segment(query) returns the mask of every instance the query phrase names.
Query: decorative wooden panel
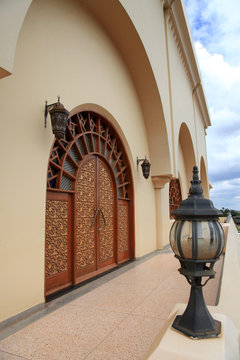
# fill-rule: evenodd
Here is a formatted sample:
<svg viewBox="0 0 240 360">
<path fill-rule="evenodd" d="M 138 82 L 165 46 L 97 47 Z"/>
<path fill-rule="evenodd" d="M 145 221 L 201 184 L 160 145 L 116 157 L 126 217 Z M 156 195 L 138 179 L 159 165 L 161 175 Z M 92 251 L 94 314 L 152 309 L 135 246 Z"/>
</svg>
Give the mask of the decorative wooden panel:
<svg viewBox="0 0 240 360">
<path fill-rule="evenodd" d="M 109 172 L 108 171 L 101 160 L 99 162 L 99 188 L 100 186 L 99 193 L 99 218 L 100 228 L 99 232 L 100 244 L 100 262 L 103 262 L 112 259 L 114 255 L 114 218 L 113 220 L 114 214 L 114 197 L 112 183 Z"/>
<path fill-rule="evenodd" d="M 172 211 L 178 208 L 182 200 L 181 189 L 179 179 L 173 179 L 170 181 L 169 192 L 169 204 L 170 218 L 174 218 L 173 217 L 171 214 Z"/>
<path fill-rule="evenodd" d="M 82 269 L 94 264 L 95 260 L 95 236 L 94 227 L 92 221 L 94 217 L 95 201 L 95 160 L 96 159 L 92 158 L 88 161 L 81 167 L 76 187 L 76 215 L 75 219 L 76 229 L 77 258 L 77 268 Z"/>
<path fill-rule="evenodd" d="M 128 233 L 128 206 L 121 204 L 119 204 L 118 207 L 118 250 L 120 253 L 128 251 L 129 246 Z"/>
<path fill-rule="evenodd" d="M 46 211 L 46 273 L 46 277 L 47 277 L 63 272 L 67 270 L 67 215 L 68 211 L 67 206 L 67 202 L 65 201 L 47 200 Z"/>
</svg>

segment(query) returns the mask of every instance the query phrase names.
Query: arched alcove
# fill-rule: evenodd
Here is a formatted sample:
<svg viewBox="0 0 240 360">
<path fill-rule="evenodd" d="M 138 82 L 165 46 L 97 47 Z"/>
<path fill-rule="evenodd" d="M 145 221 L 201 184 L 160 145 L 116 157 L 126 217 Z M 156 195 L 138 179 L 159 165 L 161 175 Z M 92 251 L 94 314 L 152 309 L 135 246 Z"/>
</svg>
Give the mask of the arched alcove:
<svg viewBox="0 0 240 360">
<path fill-rule="evenodd" d="M 189 187 L 190 187 L 190 181 L 192 177 L 192 170 L 194 165 L 196 165 L 196 159 L 191 135 L 189 130 L 186 124 L 182 123 L 179 133 L 178 150 L 178 170 L 181 175 L 181 177 L 183 184 L 183 194 L 182 194 L 184 199 L 187 196 Z"/>
</svg>

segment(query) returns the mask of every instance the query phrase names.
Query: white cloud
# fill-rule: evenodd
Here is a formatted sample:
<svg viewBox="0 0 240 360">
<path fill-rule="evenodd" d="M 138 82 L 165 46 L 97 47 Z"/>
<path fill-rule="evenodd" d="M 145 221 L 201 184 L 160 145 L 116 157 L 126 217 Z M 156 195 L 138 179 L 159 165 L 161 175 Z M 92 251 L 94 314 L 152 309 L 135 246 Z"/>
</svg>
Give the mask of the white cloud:
<svg viewBox="0 0 240 360">
<path fill-rule="evenodd" d="M 198 57 L 206 89 L 207 97 L 211 105 L 210 113 L 213 126 L 208 129 L 208 135 L 207 139 L 209 163 L 209 172 L 213 179 L 218 180 L 221 178 L 229 178 L 229 176 L 235 177 L 240 176 L 240 164 L 239 160 L 240 156 L 240 126 L 240 106 L 239 102 L 240 86 L 240 67 L 231 66 L 223 59 L 222 55 L 216 54 L 212 54 L 197 41 L 196 48 Z"/>
<path fill-rule="evenodd" d="M 231 209 L 239 210 L 240 212 L 240 197 L 239 195 L 240 178 L 238 179 L 239 184 L 234 184 L 231 180 L 227 180 L 216 182 L 213 189 L 211 191 L 211 199 L 213 200 L 215 207 L 216 207 L 220 209 L 223 207 Z"/>
<path fill-rule="evenodd" d="M 201 71 L 209 76 L 210 74 L 210 81 L 213 81 L 215 84 L 215 86 L 222 85 L 224 86 L 225 91 L 231 91 L 235 85 L 240 86 L 240 66 L 231 66 L 224 60 L 223 55 L 214 53 L 215 54 L 211 54 L 198 40 L 195 44 L 195 46 L 200 64 L 201 64 Z"/>
<path fill-rule="evenodd" d="M 211 54 L 198 40 L 195 45 L 198 58 L 203 79 L 204 87 L 207 95 L 207 99 L 211 109 L 212 108 L 216 111 L 220 109 L 228 109 L 228 111 L 235 112 L 239 114 L 240 106 L 239 100 L 240 88 L 240 66 L 232 66 L 224 60 L 223 56 L 220 54 Z"/>
<path fill-rule="evenodd" d="M 199 41 L 212 53 L 222 54 L 228 63 L 235 65 L 239 63 L 240 51 L 239 44 L 240 22 L 240 0 L 200 0 L 185 0 L 186 5 L 194 40 Z"/>
<path fill-rule="evenodd" d="M 211 190 L 211 197 L 217 207 L 226 207 L 240 210 L 240 103 L 239 99 L 240 95 L 240 48 L 239 44 L 240 30 L 240 0 L 229 0 L 226 2 L 223 0 L 200 1 L 196 0 L 185 0 L 195 42 L 196 49 L 201 71 L 212 123 L 212 127 L 209 127 L 207 131 L 207 139 L 209 174 L 210 180 L 213 186 L 213 190 Z"/>
</svg>

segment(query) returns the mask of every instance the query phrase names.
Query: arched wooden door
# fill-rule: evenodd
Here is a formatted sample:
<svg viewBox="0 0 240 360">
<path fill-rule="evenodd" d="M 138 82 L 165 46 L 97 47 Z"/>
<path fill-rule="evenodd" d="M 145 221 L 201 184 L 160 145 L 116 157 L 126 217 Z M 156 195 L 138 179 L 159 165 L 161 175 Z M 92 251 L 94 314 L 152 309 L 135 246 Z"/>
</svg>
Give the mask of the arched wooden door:
<svg viewBox="0 0 240 360">
<path fill-rule="evenodd" d="M 47 295 L 83 281 L 134 257 L 133 214 L 133 190 L 131 172 L 126 154 L 122 144 L 115 131 L 107 121 L 97 114 L 90 112 L 83 112 L 75 115 L 70 119 L 67 128 L 66 139 L 55 140 L 50 156 L 48 171 L 48 180 L 46 218 L 46 271 L 45 282 Z"/>
<path fill-rule="evenodd" d="M 76 244 L 76 259 L 75 266 L 77 279 L 82 276 L 117 262 L 116 251 L 116 233 L 115 224 L 116 202 L 115 198 L 114 183 L 110 171 L 102 159 L 96 156 L 87 157 L 87 161 L 81 166 L 77 181 L 75 203 L 76 214 L 75 218 Z"/>
</svg>

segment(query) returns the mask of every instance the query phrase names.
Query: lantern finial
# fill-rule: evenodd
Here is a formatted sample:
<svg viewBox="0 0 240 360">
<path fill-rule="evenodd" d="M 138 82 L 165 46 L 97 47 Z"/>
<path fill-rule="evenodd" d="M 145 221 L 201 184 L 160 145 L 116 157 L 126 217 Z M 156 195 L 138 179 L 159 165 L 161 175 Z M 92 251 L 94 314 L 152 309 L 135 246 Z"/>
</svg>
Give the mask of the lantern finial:
<svg viewBox="0 0 240 360">
<path fill-rule="evenodd" d="M 200 181 L 198 173 L 199 174 L 198 168 L 199 167 L 195 166 L 193 168 L 193 180 L 191 180 L 191 186 L 189 190 L 190 197 L 191 196 L 198 196 L 202 197 L 203 191 L 201 184 L 201 179 Z"/>
</svg>

